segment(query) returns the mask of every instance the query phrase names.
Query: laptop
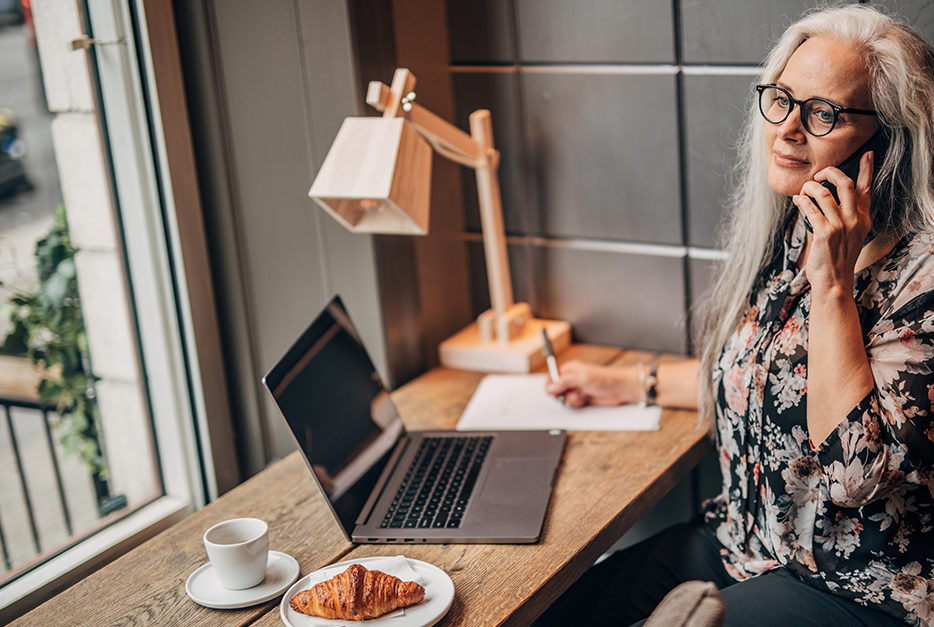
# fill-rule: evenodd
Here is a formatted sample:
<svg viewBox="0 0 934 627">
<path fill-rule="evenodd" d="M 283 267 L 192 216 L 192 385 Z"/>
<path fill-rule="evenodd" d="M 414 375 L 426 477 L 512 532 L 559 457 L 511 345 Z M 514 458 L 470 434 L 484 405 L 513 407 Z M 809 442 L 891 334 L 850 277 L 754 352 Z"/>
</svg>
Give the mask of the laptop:
<svg viewBox="0 0 934 627">
<path fill-rule="evenodd" d="M 334 298 L 262 380 L 277 404 L 315 480 L 347 539 L 357 543 L 532 543 L 539 539 L 566 438 L 565 431 L 419 431 L 407 432 L 339 296 Z"/>
</svg>

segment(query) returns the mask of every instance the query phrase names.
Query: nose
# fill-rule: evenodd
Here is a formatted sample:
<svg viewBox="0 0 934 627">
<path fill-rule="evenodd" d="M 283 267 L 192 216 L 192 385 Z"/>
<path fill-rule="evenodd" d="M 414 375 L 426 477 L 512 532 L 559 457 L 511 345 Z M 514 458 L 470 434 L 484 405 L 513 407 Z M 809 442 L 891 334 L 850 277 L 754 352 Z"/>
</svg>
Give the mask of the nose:
<svg viewBox="0 0 934 627">
<path fill-rule="evenodd" d="M 793 106 L 793 108 L 789 113 L 785 120 L 778 124 L 778 133 L 781 138 L 790 141 L 799 141 L 803 139 L 806 132 L 801 118 L 802 110 L 800 106 Z"/>
</svg>

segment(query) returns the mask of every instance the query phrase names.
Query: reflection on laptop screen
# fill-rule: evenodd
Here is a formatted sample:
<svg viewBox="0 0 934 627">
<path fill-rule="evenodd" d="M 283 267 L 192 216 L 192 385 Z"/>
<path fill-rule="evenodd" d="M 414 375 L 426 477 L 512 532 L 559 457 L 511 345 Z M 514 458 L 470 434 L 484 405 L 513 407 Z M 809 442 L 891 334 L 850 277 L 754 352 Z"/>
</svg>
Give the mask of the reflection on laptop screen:
<svg viewBox="0 0 934 627">
<path fill-rule="evenodd" d="M 335 298 L 286 355 L 264 378 L 292 432 L 342 522 L 351 527 L 382 470 L 395 443 L 402 431 L 401 421 L 339 299 Z"/>
</svg>

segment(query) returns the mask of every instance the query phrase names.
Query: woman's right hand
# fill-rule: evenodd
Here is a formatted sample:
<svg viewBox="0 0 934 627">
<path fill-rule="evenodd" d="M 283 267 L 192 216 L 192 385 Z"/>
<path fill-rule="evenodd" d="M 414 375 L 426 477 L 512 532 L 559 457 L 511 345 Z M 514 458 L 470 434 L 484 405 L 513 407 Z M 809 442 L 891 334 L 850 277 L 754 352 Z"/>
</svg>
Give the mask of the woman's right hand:
<svg viewBox="0 0 934 627">
<path fill-rule="evenodd" d="M 557 398 L 562 396 L 566 406 L 577 408 L 587 405 L 613 406 L 628 403 L 639 402 L 639 383 L 636 368 L 630 367 L 626 368 L 602 366 L 576 361 L 570 361 L 560 366 L 558 381 L 549 381 L 546 387 L 547 392 Z"/>
</svg>

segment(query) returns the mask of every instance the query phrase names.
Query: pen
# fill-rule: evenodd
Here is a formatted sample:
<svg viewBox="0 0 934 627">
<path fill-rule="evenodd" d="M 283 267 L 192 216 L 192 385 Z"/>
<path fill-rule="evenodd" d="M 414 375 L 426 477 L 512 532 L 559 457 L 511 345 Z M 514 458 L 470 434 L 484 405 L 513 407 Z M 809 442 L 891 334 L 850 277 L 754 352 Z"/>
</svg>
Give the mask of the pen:
<svg viewBox="0 0 934 627">
<path fill-rule="evenodd" d="M 543 348 L 548 368 L 549 374 L 553 382 L 557 382 L 560 377 L 555 356 L 553 350 L 553 348 L 544 326 L 541 330 L 543 339 Z M 564 395 L 560 394 L 558 398 L 563 402 L 564 400 Z"/>
</svg>

